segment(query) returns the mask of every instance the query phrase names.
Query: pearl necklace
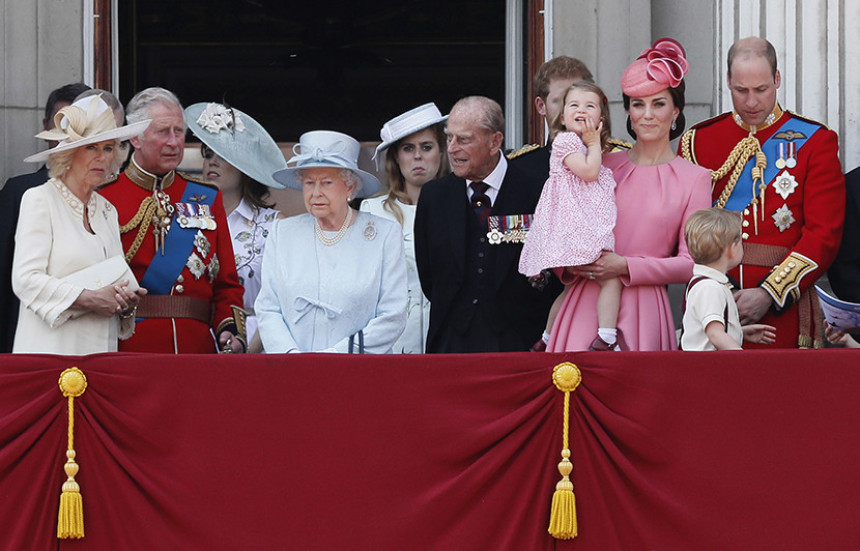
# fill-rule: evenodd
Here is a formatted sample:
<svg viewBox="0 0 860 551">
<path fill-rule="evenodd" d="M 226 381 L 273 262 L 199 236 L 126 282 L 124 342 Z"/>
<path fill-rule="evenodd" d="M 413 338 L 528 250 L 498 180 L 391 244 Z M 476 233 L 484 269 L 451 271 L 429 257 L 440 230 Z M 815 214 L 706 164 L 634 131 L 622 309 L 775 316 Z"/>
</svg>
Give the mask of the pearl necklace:
<svg viewBox="0 0 860 551">
<path fill-rule="evenodd" d="M 348 208 L 348 212 L 343 224 L 333 237 L 329 237 L 325 235 L 319 223 L 319 219 L 315 219 L 314 225 L 316 234 L 322 244 L 326 246 L 332 246 L 338 243 L 344 236 L 352 217 L 352 208 Z"/>
<path fill-rule="evenodd" d="M 62 197 L 75 213 L 82 217 L 84 216 L 84 203 L 76 196 L 70 190 L 63 182 L 55 178 L 51 178 L 50 181 L 60 193 Z M 92 193 L 87 206 L 88 214 L 94 213 L 96 208 L 96 198 L 94 193 Z"/>
</svg>

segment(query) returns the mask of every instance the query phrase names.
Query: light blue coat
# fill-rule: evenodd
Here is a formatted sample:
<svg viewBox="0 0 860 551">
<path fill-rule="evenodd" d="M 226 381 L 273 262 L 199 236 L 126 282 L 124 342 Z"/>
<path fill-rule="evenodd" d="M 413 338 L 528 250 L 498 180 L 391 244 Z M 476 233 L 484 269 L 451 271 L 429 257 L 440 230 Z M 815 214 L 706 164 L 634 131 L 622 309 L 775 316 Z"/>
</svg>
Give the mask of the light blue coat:
<svg viewBox="0 0 860 551">
<path fill-rule="evenodd" d="M 262 287 L 255 303 L 263 345 L 267 353 L 304 352 L 347 352 L 349 336 L 363 329 L 365 353 L 389 353 L 404 329 L 407 305 L 407 273 L 401 228 L 395 223 L 361 211 L 340 242 L 327 247 L 315 236 L 314 219 L 309 213 L 279 220 L 273 226 L 264 251 L 262 269 Z"/>
</svg>

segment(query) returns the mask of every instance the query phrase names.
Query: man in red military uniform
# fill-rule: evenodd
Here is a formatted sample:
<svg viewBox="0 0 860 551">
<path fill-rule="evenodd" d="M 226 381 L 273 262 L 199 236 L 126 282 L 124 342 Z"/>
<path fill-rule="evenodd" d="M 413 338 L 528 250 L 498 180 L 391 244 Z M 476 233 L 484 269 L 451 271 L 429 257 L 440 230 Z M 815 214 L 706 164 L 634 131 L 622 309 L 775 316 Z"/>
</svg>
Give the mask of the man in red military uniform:
<svg viewBox="0 0 860 551">
<path fill-rule="evenodd" d="M 715 206 L 740 212 L 743 216 L 744 260 L 729 274 L 739 289 L 735 294 L 742 324 L 761 322 L 777 327 L 777 347 L 819 347 L 823 341 L 820 308 L 812 286 L 819 276 L 825 274 L 839 248 L 845 207 L 844 179 L 838 155 L 837 135 L 822 124 L 782 110 L 775 99 L 780 80 L 774 47 L 764 39 L 752 37 L 740 40 L 731 47 L 728 56 L 728 84 L 731 90 L 734 110 L 694 126 L 681 138 L 680 151 L 685 158 L 713 171 Z"/>
<path fill-rule="evenodd" d="M 218 351 L 245 352 L 242 312 L 232 309 L 243 305 L 243 288 L 238 280 L 226 217 L 220 194 L 215 186 L 195 180 L 175 171 L 183 157 L 186 127 L 182 106 L 174 94 L 162 88 L 149 88 L 134 96 L 127 106 L 127 121 L 153 119 L 143 135 L 130 139 L 134 151 L 128 168 L 99 192 L 118 209 L 123 245 L 127 260 L 140 284 L 150 292 L 139 304 L 136 316 L 138 320 L 133 337 L 120 343 L 119 351 L 169 353 L 208 353 Z M 217 348 L 212 336 L 213 331 L 217 338 Z"/>
</svg>

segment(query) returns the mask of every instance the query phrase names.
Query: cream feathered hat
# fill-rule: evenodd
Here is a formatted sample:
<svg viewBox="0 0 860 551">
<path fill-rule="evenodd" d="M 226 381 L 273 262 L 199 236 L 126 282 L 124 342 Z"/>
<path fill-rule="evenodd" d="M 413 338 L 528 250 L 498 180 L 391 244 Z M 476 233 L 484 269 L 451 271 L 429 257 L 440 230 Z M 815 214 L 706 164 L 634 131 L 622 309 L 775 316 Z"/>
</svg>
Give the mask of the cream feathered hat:
<svg viewBox="0 0 860 551">
<path fill-rule="evenodd" d="M 113 112 L 98 94 L 80 99 L 58 111 L 54 116 L 55 128 L 38 133 L 35 137 L 60 142 L 56 147 L 30 156 L 24 159 L 25 162 L 36 163 L 44 162 L 53 154 L 91 144 L 114 139 L 123 140 L 142 134 L 150 123 L 148 119 L 117 128 Z"/>
</svg>

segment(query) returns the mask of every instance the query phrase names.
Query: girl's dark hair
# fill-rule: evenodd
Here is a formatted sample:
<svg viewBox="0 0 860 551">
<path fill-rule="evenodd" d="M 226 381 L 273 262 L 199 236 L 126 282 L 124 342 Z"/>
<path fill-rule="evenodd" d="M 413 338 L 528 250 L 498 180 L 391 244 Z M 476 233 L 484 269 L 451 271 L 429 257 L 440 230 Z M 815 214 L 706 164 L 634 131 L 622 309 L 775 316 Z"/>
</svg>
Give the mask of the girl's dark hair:
<svg viewBox="0 0 860 551">
<path fill-rule="evenodd" d="M 253 207 L 258 209 L 267 208 L 274 208 L 274 203 L 268 203 L 265 199 L 269 194 L 269 189 L 268 187 L 253 179 L 243 172 L 239 171 L 241 175 L 242 198 Z M 208 151 L 218 154 L 216 152 L 204 144 L 201 144 L 201 153 L 205 158 Z M 223 162 L 228 162 L 222 158 Z"/>
<path fill-rule="evenodd" d="M 684 113 L 685 101 L 685 82 L 683 78 L 677 87 L 667 89 L 675 107 L 679 108 L 679 113 L 675 121 L 677 126 L 674 130 L 670 130 L 669 139 L 673 140 L 682 135 L 685 129 L 686 121 Z M 629 115 L 626 120 L 626 125 L 628 133 L 632 138 L 637 139 L 635 132 L 633 130 Z M 624 109 L 629 112 L 631 98 L 625 94 L 622 94 Z"/>
<path fill-rule="evenodd" d="M 582 89 L 593 93 L 597 95 L 600 101 L 603 126 L 600 134 L 601 144 L 601 148 L 603 152 L 611 151 L 613 147 L 609 142 L 611 135 L 611 123 L 608 100 L 601 88 L 595 83 L 588 81 L 576 81 L 565 91 L 562 106 L 554 120 L 550 122 L 550 130 L 552 138 L 562 131 L 568 130 L 564 126 L 563 121 L 564 107 L 568 94 L 575 89 Z"/>
</svg>

